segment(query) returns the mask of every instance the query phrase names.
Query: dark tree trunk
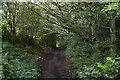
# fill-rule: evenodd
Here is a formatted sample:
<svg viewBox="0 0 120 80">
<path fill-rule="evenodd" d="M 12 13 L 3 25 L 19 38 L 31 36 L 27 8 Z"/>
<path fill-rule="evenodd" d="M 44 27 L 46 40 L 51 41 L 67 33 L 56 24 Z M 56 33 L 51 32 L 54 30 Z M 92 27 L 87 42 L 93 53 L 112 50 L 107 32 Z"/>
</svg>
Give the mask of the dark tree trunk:
<svg viewBox="0 0 120 80">
<path fill-rule="evenodd" d="M 111 42 L 112 47 L 111 48 L 112 54 L 110 54 L 114 57 L 117 50 L 116 39 L 115 24 L 115 18 L 112 14 L 110 17 L 111 17 L 110 28 L 110 30 Z M 114 52 L 114 53 L 113 54 L 113 52 Z"/>
<path fill-rule="evenodd" d="M 11 27 L 10 38 L 10 42 L 11 44 L 15 44 L 16 36 L 16 31 L 15 26 L 13 26 Z"/>
</svg>

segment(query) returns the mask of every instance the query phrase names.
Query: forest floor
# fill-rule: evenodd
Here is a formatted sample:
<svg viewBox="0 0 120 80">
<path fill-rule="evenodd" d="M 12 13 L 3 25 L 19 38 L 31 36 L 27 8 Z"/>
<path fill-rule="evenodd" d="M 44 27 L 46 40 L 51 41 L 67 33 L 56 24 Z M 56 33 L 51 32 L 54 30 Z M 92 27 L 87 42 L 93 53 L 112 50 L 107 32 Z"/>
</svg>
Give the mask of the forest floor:
<svg viewBox="0 0 120 80">
<path fill-rule="evenodd" d="M 70 78 L 71 77 L 71 73 L 72 67 L 71 69 L 71 64 L 66 55 L 65 54 L 64 50 L 62 50 L 56 49 L 58 50 L 54 50 L 49 52 L 44 52 L 43 55 L 43 59 L 39 61 L 38 60 L 38 65 L 42 72 L 41 76 L 38 77 L 40 78 Z"/>
</svg>

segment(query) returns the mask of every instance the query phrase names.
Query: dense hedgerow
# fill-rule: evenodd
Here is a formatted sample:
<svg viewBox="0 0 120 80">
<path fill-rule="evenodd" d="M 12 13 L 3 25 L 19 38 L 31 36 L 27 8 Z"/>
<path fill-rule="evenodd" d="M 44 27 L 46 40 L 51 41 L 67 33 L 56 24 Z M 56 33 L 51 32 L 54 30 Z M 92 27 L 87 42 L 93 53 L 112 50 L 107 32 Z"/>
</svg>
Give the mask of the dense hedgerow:
<svg viewBox="0 0 120 80">
<path fill-rule="evenodd" d="M 37 70 L 37 68 L 34 62 L 40 57 L 36 57 L 38 56 L 34 54 L 29 54 L 27 50 L 20 48 L 14 46 L 7 42 L 3 42 L 3 48 L 2 46 L 3 50 L 2 55 L 3 63 L 2 61 L 3 65 L 2 63 L 3 67 L 3 78 L 36 78 L 39 74 Z M 32 51 L 31 49 L 30 53 Z"/>
</svg>

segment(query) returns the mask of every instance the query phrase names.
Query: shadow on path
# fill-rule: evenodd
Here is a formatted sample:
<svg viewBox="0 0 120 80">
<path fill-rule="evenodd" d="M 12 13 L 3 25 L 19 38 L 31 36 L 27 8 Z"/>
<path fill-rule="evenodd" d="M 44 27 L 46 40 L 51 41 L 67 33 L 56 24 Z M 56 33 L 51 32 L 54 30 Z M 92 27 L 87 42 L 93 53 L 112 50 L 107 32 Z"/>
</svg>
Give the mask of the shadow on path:
<svg viewBox="0 0 120 80">
<path fill-rule="evenodd" d="M 54 51 L 44 53 L 44 59 L 40 61 L 39 61 L 38 65 L 39 67 L 42 71 L 42 75 L 38 77 L 43 78 L 70 78 L 71 76 L 71 65 L 66 56 L 63 50 L 52 50 Z"/>
</svg>

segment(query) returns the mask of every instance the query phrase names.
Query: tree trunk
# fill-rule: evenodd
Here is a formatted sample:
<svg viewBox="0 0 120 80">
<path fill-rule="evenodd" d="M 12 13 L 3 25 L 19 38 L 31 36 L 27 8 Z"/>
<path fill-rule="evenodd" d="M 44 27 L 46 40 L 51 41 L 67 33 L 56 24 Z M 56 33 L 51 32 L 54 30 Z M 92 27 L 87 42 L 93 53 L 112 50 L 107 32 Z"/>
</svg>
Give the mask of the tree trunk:
<svg viewBox="0 0 120 80">
<path fill-rule="evenodd" d="M 92 41 L 94 41 L 96 32 L 95 33 L 95 29 L 96 25 L 95 27 L 95 21 L 94 21 L 91 27 L 91 29 Z"/>
<path fill-rule="evenodd" d="M 112 44 L 111 50 L 112 54 L 110 54 L 114 57 L 117 49 L 116 40 L 115 25 L 115 18 L 112 14 L 111 16 L 110 29 L 111 42 L 111 46 Z"/>
<path fill-rule="evenodd" d="M 7 21 L 10 26 L 10 42 L 11 44 L 15 44 L 16 34 L 16 26 L 18 22 L 18 19 L 16 14 L 18 13 L 16 12 L 18 4 L 15 2 L 13 5 L 13 11 L 11 7 L 10 9 L 10 4 L 7 4 L 9 9 L 7 14 L 5 15 L 10 17 L 6 17 Z"/>
<path fill-rule="evenodd" d="M 11 32 L 10 37 L 10 43 L 13 44 L 15 43 L 16 35 L 16 31 L 15 26 L 13 26 L 12 25 L 11 30 L 10 34 Z"/>
</svg>

